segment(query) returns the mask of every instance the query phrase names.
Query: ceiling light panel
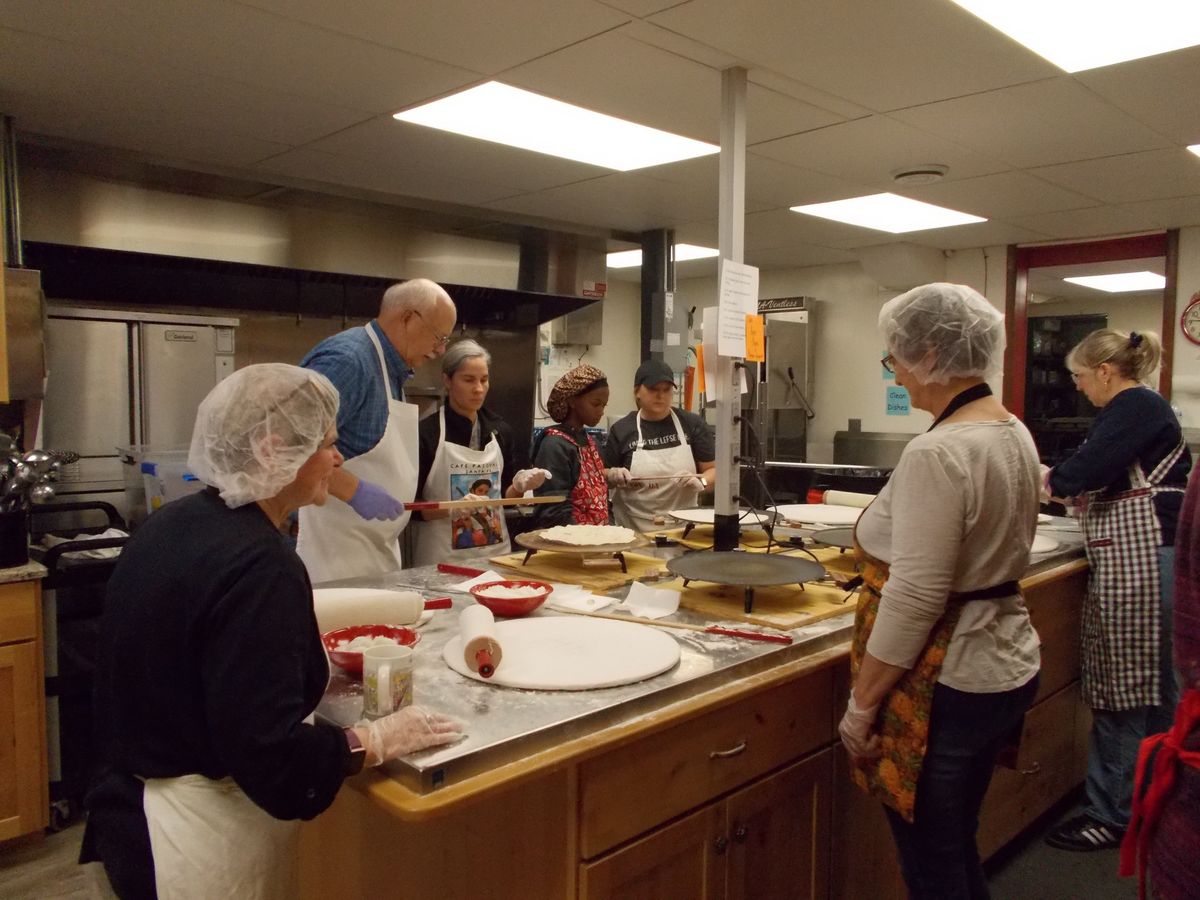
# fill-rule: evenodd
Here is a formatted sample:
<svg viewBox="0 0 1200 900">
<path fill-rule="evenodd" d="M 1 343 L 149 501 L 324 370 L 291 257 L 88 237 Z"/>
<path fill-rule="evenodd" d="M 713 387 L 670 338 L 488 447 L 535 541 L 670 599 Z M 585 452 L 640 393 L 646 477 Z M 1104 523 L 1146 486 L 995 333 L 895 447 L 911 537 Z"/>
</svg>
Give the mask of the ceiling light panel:
<svg viewBox="0 0 1200 900">
<path fill-rule="evenodd" d="M 395 119 L 484 140 L 620 171 L 628 171 L 718 153 L 718 146 L 640 125 L 497 82 L 490 82 L 396 114 Z"/>
<path fill-rule="evenodd" d="M 681 243 L 674 245 L 674 260 L 678 262 L 716 257 L 720 253 L 717 249 Z M 607 254 L 607 268 L 625 268 L 640 267 L 642 260 L 642 249 L 627 250 Z"/>
<path fill-rule="evenodd" d="M 1069 277 L 1062 279 L 1067 282 L 1111 293 L 1117 293 L 1162 290 L 1165 286 L 1165 276 L 1147 271 L 1088 276 Z"/>
<path fill-rule="evenodd" d="M 1133 4 L 1119 0 L 953 0 L 956 4 L 1067 72 L 1076 72 L 1168 52 L 1200 44 L 1200 4 L 1193 0 L 1146 0 Z"/>
<path fill-rule="evenodd" d="M 893 233 L 901 233 L 984 222 L 984 218 L 937 206 L 890 193 L 883 193 L 837 201 L 791 207 L 791 211 L 858 226 Z"/>
</svg>

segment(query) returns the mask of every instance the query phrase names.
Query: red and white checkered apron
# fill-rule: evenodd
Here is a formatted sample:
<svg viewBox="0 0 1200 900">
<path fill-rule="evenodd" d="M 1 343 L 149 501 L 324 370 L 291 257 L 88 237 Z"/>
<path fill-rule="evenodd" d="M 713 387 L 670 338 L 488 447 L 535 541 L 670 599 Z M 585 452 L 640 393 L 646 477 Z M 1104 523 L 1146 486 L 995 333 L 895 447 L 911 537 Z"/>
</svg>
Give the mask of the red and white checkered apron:
<svg viewBox="0 0 1200 900">
<path fill-rule="evenodd" d="M 1085 549 L 1091 569 L 1082 619 L 1082 697 L 1091 707 L 1113 711 L 1159 705 L 1161 700 L 1160 663 L 1161 610 L 1158 553 L 1162 531 L 1152 502 L 1155 494 L 1165 491 L 1183 492 L 1183 488 L 1163 486 L 1161 481 L 1187 448 L 1183 441 L 1146 476 L 1136 460 L 1129 470 L 1130 490 L 1114 493 L 1096 491 L 1088 493 L 1082 521 Z"/>
</svg>

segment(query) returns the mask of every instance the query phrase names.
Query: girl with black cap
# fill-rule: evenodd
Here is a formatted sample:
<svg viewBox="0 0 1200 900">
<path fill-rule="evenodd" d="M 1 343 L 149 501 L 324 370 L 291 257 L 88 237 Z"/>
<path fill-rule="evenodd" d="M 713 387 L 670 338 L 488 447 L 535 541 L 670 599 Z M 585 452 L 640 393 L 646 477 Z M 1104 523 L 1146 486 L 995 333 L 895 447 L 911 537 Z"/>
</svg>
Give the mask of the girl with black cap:
<svg viewBox="0 0 1200 900">
<path fill-rule="evenodd" d="M 700 492 L 710 490 L 715 478 L 715 444 L 712 430 L 698 415 L 672 406 L 675 388 L 674 374 L 665 362 L 651 359 L 642 363 L 635 374 L 635 401 L 638 408 L 611 425 L 604 454 L 615 484 L 622 480 L 622 473 L 629 473 L 628 488 L 614 492 L 613 511 L 616 523 L 643 532 L 655 528 L 654 518 L 669 510 L 695 507 Z"/>
</svg>

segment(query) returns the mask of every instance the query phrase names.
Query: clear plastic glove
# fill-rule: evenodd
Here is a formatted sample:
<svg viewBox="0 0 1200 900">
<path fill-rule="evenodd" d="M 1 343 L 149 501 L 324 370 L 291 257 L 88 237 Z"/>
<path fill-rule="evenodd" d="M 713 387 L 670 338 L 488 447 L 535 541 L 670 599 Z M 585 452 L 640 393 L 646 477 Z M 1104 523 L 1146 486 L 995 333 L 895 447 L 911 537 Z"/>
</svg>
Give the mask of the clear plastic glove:
<svg viewBox="0 0 1200 900">
<path fill-rule="evenodd" d="M 1051 468 L 1043 464 L 1040 464 L 1041 488 L 1039 499 L 1041 503 L 1051 503 L 1052 497 L 1050 487 L 1050 480 Z"/>
<path fill-rule="evenodd" d="M 708 486 L 699 474 L 688 471 L 680 471 L 677 475 L 681 484 L 692 490 L 703 492 L 708 489 Z M 692 476 L 684 480 L 683 476 Z"/>
<path fill-rule="evenodd" d="M 349 504 L 362 519 L 394 520 L 402 514 L 405 508 L 403 503 L 390 495 L 387 491 L 375 484 L 361 479 L 354 494 L 349 500 Z"/>
<path fill-rule="evenodd" d="M 452 743 L 462 737 L 465 731 L 464 723 L 454 718 L 416 706 L 409 706 L 387 716 L 355 727 L 361 732 L 365 732 L 366 738 L 363 743 L 367 753 L 365 764 L 373 766 L 385 761 L 425 749 Z"/>
<path fill-rule="evenodd" d="M 851 693 L 845 713 L 838 728 L 841 741 L 852 756 L 869 758 L 880 755 L 880 736 L 873 730 L 879 710 L 879 704 L 863 709 L 856 704 L 853 693 Z"/>
<path fill-rule="evenodd" d="M 631 474 L 628 468 L 617 467 L 604 470 L 607 483 L 610 487 L 628 487 L 631 483 Z"/>
<path fill-rule="evenodd" d="M 552 479 L 552 473 L 548 470 L 541 468 L 522 469 L 515 474 L 512 484 L 515 490 L 521 493 L 539 488 L 547 481 Z"/>
</svg>

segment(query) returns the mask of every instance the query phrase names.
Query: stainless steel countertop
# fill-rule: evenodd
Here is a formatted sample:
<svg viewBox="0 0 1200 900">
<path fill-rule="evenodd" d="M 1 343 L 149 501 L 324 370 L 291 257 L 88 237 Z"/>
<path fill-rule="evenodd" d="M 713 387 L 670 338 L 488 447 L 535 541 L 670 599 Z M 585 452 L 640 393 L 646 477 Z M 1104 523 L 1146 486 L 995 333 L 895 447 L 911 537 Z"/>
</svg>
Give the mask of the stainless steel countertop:
<svg viewBox="0 0 1200 900">
<path fill-rule="evenodd" d="M 379 576 L 336 581 L 322 586 L 418 589 L 428 597 L 451 595 L 455 608 L 435 612 L 415 649 L 414 702 L 464 720 L 468 734 L 456 744 L 390 761 L 383 771 L 417 793 L 427 793 L 580 736 L 792 660 L 800 659 L 850 639 L 853 611 L 791 631 L 795 643 L 789 646 L 666 628 L 662 630 L 680 643 L 680 664 L 664 674 L 630 685 L 587 691 L 532 691 L 501 687 L 468 679 L 451 670 L 442 659 L 442 647 L 457 634 L 457 612 L 474 602 L 467 593 L 451 593 L 448 586 L 463 581 L 462 576 L 441 574 L 432 565 Z M 362 707 L 362 684 L 332 666 L 333 676 L 316 714 L 345 727 L 360 720 Z M 1039 532 L 1060 541 L 1060 547 L 1031 559 L 1030 575 L 1079 555 L 1083 542 L 1076 526 L 1065 521 L 1039 527 Z M 681 608 L 670 620 L 711 625 L 712 620 Z M 651 548 L 639 550 L 669 557 L 680 550 Z M 562 615 L 543 608 L 533 615 Z M 622 597 L 627 588 L 612 593 Z"/>
</svg>

